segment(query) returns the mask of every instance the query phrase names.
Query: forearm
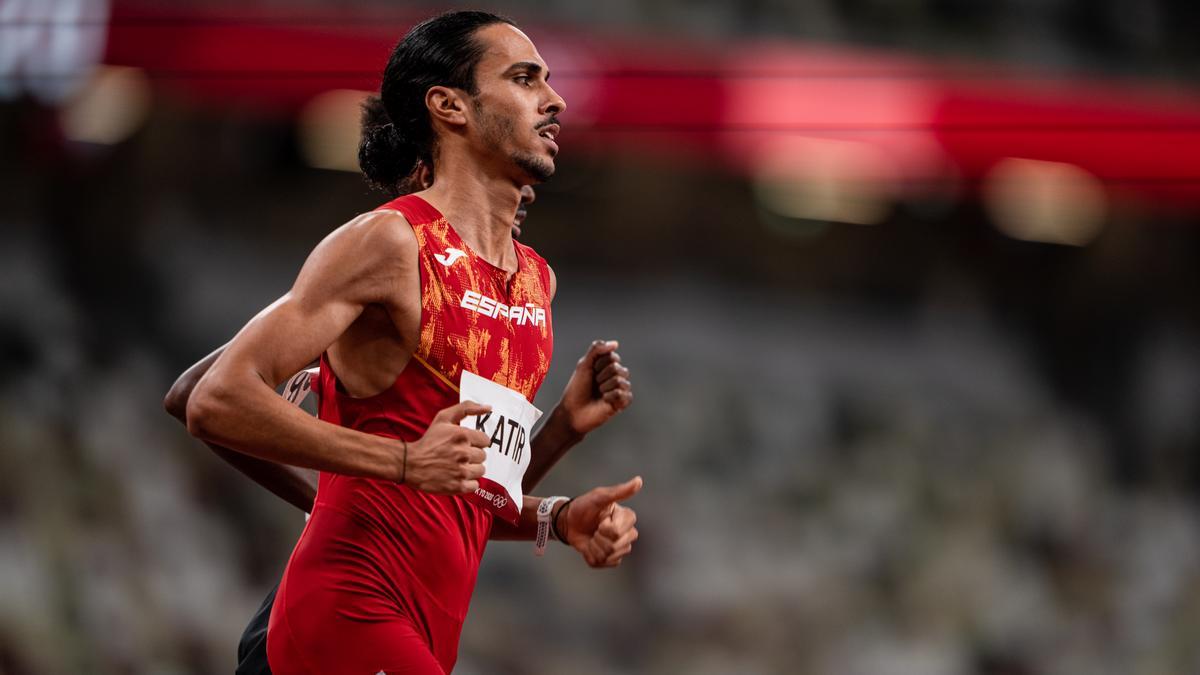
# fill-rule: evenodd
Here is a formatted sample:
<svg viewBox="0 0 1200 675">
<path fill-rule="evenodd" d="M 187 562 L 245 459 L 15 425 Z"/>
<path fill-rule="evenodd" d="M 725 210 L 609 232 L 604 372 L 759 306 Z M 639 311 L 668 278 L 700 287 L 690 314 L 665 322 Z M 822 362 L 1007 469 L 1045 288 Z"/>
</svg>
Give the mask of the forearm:
<svg viewBox="0 0 1200 675">
<path fill-rule="evenodd" d="M 584 435 L 572 430 L 563 407 L 557 404 L 545 422 L 534 435 L 531 444 L 531 459 L 522 481 L 522 492 L 533 491 L 553 467 L 569 450 L 583 439 Z"/>
<path fill-rule="evenodd" d="M 205 443 L 215 454 L 259 485 L 286 502 L 307 513 L 312 511 L 317 489 L 318 473 L 312 470 L 273 462 L 209 443 Z"/>
<path fill-rule="evenodd" d="M 537 528 L 537 510 L 543 500 L 542 497 L 527 495 L 524 498 L 518 523 L 514 525 L 499 519 L 494 520 L 490 536 L 492 540 L 506 540 L 531 541 L 535 539 Z M 565 501 L 555 505 L 553 513 L 553 521 L 561 528 L 562 522 L 558 519 L 563 512 Z"/>
<path fill-rule="evenodd" d="M 232 378 L 214 371 L 201 380 L 187 406 L 187 425 L 193 435 L 211 445 L 230 449 L 263 460 L 305 468 L 351 475 L 400 480 L 404 475 L 403 451 L 397 451 L 398 442 L 320 421 L 287 402 L 259 377 Z"/>
<path fill-rule="evenodd" d="M 266 489 L 290 504 L 306 512 L 311 512 L 317 485 L 317 474 L 313 471 L 272 462 L 241 453 L 210 443 L 205 444 L 219 457 Z M 188 369 L 176 380 L 164 400 L 165 411 L 187 426 L 186 408 L 196 385 L 226 348 L 222 346 Z"/>
<path fill-rule="evenodd" d="M 561 398 L 531 441 L 531 461 L 526 470 L 522 483 L 523 491 L 527 493 L 532 491 L 559 460 L 590 431 L 602 425 L 630 404 L 632 395 L 628 369 L 621 364 L 616 341 L 596 340 L 578 362 Z"/>
<path fill-rule="evenodd" d="M 186 426 L 187 422 L 186 411 L 191 395 L 200 379 L 204 376 L 227 347 L 227 345 L 223 345 L 193 365 L 180 375 L 169 391 L 164 400 L 164 407 L 167 412 Z"/>
</svg>

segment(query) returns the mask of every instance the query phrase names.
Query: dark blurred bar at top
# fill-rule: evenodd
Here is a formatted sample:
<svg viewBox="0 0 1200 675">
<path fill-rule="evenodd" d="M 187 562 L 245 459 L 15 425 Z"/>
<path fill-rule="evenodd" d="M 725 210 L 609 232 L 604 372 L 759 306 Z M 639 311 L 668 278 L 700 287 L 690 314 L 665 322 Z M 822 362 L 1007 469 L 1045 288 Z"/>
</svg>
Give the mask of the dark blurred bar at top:
<svg viewBox="0 0 1200 675">
<path fill-rule="evenodd" d="M 972 63 L 942 63 L 898 53 L 782 41 L 713 45 L 662 40 L 648 35 L 626 38 L 588 34 L 576 28 L 529 26 L 525 28 L 537 41 L 570 108 L 565 120 L 570 142 L 594 152 L 633 146 L 652 152 L 683 152 L 752 174 L 817 141 L 857 146 L 906 191 L 918 191 L 950 170 L 969 183 L 983 179 L 997 163 L 1009 157 L 1074 165 L 1097 177 L 1111 191 L 1194 206 L 1200 203 L 1200 97 L 1195 92 L 1136 83 L 1028 73 Z M 105 63 L 143 68 L 160 86 L 217 106 L 251 102 L 267 114 L 292 115 L 319 94 L 336 89 L 374 90 L 390 47 L 425 11 L 307 9 L 271 14 L 208 6 L 183 9 L 118 0 L 113 3 Z"/>
</svg>

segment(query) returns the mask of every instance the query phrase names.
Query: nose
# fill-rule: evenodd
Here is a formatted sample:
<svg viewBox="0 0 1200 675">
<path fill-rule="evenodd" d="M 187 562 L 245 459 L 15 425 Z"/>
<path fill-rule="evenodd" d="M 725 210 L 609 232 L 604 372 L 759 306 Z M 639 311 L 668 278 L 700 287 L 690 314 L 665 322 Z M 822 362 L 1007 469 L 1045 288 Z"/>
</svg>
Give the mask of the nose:
<svg viewBox="0 0 1200 675">
<path fill-rule="evenodd" d="M 566 104 L 564 99 L 551 87 L 547 83 L 546 88 L 549 94 L 539 111 L 542 115 L 557 115 L 563 113 L 566 109 Z"/>
</svg>

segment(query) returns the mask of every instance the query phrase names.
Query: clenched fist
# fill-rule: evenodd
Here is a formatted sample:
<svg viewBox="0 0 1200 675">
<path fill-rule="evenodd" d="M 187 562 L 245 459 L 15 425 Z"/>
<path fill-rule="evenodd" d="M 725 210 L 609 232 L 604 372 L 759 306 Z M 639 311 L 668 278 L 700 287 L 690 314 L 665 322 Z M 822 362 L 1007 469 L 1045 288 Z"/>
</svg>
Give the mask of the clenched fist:
<svg viewBox="0 0 1200 675">
<path fill-rule="evenodd" d="M 635 525 L 637 518 L 635 511 L 618 503 L 632 497 L 640 491 L 643 482 L 640 476 L 618 485 L 595 488 L 574 499 L 556 515 L 559 532 L 570 546 L 576 549 L 591 567 L 615 567 L 631 552 L 632 546 L 639 536 Z"/>
<path fill-rule="evenodd" d="M 620 355 L 616 351 L 619 345 L 617 341 L 596 340 L 577 364 L 560 401 L 572 431 L 581 435 L 592 431 L 629 406 L 633 398 L 629 369 L 622 364 Z"/>
<path fill-rule="evenodd" d="M 410 487 L 427 492 L 443 494 L 471 494 L 478 488 L 478 480 L 484 473 L 485 448 L 491 443 L 489 437 L 482 432 L 458 425 L 465 417 L 491 412 L 490 406 L 467 401 L 442 410 L 436 415 L 422 438 L 407 445 L 407 455 L 404 459 L 401 480 Z"/>
</svg>

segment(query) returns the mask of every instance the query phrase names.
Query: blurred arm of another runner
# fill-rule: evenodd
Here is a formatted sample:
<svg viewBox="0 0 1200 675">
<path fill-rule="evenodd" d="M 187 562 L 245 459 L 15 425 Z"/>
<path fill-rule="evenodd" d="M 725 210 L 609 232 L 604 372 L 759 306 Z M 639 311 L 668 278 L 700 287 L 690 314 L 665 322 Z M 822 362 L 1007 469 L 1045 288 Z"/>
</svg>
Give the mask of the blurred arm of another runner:
<svg viewBox="0 0 1200 675">
<path fill-rule="evenodd" d="M 622 364 L 617 341 L 595 340 L 579 362 L 560 400 L 534 434 L 531 443 L 531 461 L 522 480 L 522 490 L 526 493 L 532 492 L 555 464 L 588 433 L 606 422 L 630 404 L 633 397 L 628 368 Z M 521 199 L 513 227 L 513 237 L 519 236 L 530 204 L 536 200 L 536 191 L 530 186 L 522 186 Z M 552 268 L 550 274 L 550 297 L 555 296 L 557 283 Z"/>
<path fill-rule="evenodd" d="M 578 362 L 561 398 L 531 440 L 531 459 L 522 482 L 522 492 L 531 492 L 559 460 L 588 433 L 602 425 L 631 404 L 633 395 L 629 369 L 622 364 L 617 341 L 595 340 Z"/>
<path fill-rule="evenodd" d="M 215 454 L 264 488 L 290 504 L 306 512 L 311 512 L 316 493 L 318 472 L 312 470 L 281 464 L 235 451 L 210 442 L 204 442 Z M 189 368 L 177 379 L 164 400 L 165 410 L 186 426 L 187 422 L 186 413 L 188 401 L 196 384 L 226 348 L 222 346 Z"/>
</svg>

